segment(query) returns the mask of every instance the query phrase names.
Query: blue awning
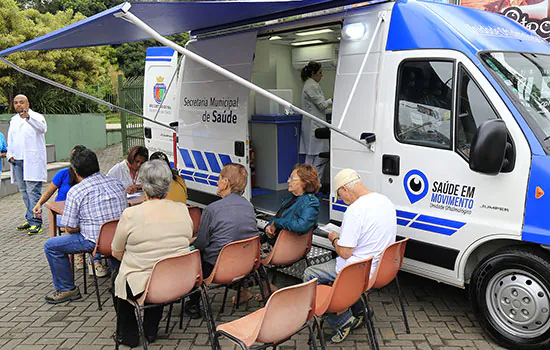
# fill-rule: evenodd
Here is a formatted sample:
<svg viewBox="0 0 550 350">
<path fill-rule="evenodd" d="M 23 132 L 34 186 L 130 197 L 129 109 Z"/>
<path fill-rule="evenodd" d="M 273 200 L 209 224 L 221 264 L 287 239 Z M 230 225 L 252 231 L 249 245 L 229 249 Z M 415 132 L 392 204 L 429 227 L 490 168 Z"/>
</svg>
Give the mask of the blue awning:
<svg viewBox="0 0 550 350">
<path fill-rule="evenodd" d="M 133 24 L 115 15 L 123 13 L 123 8 L 130 7 L 129 11 L 158 32 L 164 36 L 190 31 L 194 33 L 199 33 L 280 18 L 356 3 L 365 2 L 365 0 L 337 0 L 267 1 L 205 1 L 183 2 L 139 2 L 122 4 L 38 38 L 29 41 L 0 52 L 1 57 L 15 52 L 33 50 L 46 50 L 115 44 L 150 39 L 149 35 Z"/>
</svg>

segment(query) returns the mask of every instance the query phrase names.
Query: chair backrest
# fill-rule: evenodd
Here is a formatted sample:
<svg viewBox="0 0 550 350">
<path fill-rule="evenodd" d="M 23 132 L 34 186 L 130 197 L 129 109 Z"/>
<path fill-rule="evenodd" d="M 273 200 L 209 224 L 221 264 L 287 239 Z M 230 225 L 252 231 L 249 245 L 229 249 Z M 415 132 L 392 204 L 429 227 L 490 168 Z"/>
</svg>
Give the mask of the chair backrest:
<svg viewBox="0 0 550 350">
<path fill-rule="evenodd" d="M 376 269 L 372 276 L 368 286 L 365 291 L 372 289 L 378 289 L 383 287 L 393 281 L 401 267 L 403 263 L 406 246 L 409 237 L 392 244 L 385 249 L 381 255 Z"/>
<path fill-rule="evenodd" d="M 274 246 L 269 256 L 264 259 L 263 263 L 266 265 L 286 266 L 294 263 L 305 257 L 311 249 L 314 226 L 309 231 L 309 232 L 303 235 L 298 235 L 297 233 L 286 230 L 281 230 L 278 235 Z"/>
<path fill-rule="evenodd" d="M 93 255 L 97 254 L 101 254 L 107 256 L 111 256 L 112 254 L 111 246 L 112 242 L 119 220 L 120 219 L 115 219 L 106 222 L 101 226 L 97 241 L 96 246 L 94 250 Z"/>
<path fill-rule="evenodd" d="M 260 237 L 257 235 L 247 239 L 236 241 L 228 244 L 223 247 L 219 254 L 214 267 L 210 276 L 206 277 L 205 284 L 210 285 L 211 283 L 224 284 L 230 284 L 245 277 L 252 271 L 258 268 L 260 260 Z"/>
<path fill-rule="evenodd" d="M 202 282 L 202 273 L 200 253 L 197 249 L 181 255 L 165 258 L 157 262 L 154 266 L 147 284 L 145 291 L 138 301 L 141 306 L 145 303 L 157 304 L 166 303 L 177 299 L 189 293 L 195 287 L 199 287 Z"/>
<path fill-rule="evenodd" d="M 373 256 L 345 266 L 338 274 L 332 286 L 332 297 L 329 306 L 325 312 L 335 313 L 339 313 L 346 310 L 358 301 L 364 291 L 365 285 L 368 285 Z"/>
<path fill-rule="evenodd" d="M 193 235 L 196 235 L 198 231 L 201 219 L 201 210 L 199 207 L 193 206 L 189 206 L 188 209 L 191 218 L 193 222 L 194 227 L 193 228 Z"/>
<path fill-rule="evenodd" d="M 307 282 L 281 289 L 272 294 L 265 307 L 265 311 L 258 334 L 257 341 L 263 343 L 278 342 L 287 339 L 303 327 L 305 323 L 313 318 L 315 306 L 317 278 Z"/>
</svg>

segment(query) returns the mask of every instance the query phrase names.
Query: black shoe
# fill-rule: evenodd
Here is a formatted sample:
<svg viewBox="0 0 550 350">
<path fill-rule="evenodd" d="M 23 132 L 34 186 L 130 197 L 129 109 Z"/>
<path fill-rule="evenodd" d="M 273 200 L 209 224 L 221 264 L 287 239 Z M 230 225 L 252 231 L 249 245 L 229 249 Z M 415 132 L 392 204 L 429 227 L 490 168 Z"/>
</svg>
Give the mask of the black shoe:
<svg viewBox="0 0 550 350">
<path fill-rule="evenodd" d="M 136 338 L 132 341 L 127 340 L 129 339 L 123 339 L 125 338 L 120 335 L 117 335 L 116 332 L 115 332 L 112 337 L 115 342 L 115 348 L 116 346 L 117 350 L 119 345 L 123 345 L 127 346 L 131 348 L 136 348 L 139 344 L 139 340 Z"/>
<path fill-rule="evenodd" d="M 184 306 L 185 312 L 191 319 L 199 319 L 202 317 L 201 314 L 200 308 L 198 304 L 192 304 L 189 302 L 187 303 L 185 303 L 185 308 Z"/>
<path fill-rule="evenodd" d="M 23 231 L 27 230 L 32 226 L 27 222 L 24 223 L 20 225 L 16 228 L 19 231 Z"/>
<path fill-rule="evenodd" d="M 157 337 L 157 335 L 156 334 L 152 335 L 147 335 L 146 333 L 146 336 L 145 336 L 148 343 L 149 344 L 154 343 L 156 341 Z"/>
</svg>

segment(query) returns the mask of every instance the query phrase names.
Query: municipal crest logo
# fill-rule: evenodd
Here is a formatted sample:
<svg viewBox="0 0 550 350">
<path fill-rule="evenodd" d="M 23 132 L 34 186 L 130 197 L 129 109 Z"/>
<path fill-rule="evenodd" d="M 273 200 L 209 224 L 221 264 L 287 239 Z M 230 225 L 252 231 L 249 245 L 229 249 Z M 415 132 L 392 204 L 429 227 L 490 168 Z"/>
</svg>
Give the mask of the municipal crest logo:
<svg viewBox="0 0 550 350">
<path fill-rule="evenodd" d="M 166 91 L 166 85 L 162 82 L 164 81 L 164 77 L 160 76 L 156 78 L 157 82 L 158 83 L 154 85 L 153 92 L 154 99 L 156 103 L 161 103 L 164 98 Z"/>
</svg>

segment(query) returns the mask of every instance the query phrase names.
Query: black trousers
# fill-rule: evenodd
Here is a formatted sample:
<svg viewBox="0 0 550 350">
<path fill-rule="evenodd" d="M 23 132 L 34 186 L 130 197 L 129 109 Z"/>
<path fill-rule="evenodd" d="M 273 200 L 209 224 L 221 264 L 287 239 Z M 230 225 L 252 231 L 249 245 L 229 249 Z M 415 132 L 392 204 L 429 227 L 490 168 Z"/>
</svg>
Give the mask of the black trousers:
<svg viewBox="0 0 550 350">
<path fill-rule="evenodd" d="M 201 259 L 201 263 L 203 276 L 204 279 L 208 278 L 212 272 L 214 267 L 215 266 Z M 198 293 L 193 293 L 189 298 L 189 302 L 190 306 L 195 305 L 199 305 L 200 299 L 200 294 Z"/>
<path fill-rule="evenodd" d="M 128 300 L 117 298 L 117 335 L 120 343 L 133 347 L 139 346 L 139 333 L 137 321 L 135 313 L 135 308 Z M 146 338 L 156 337 L 158 329 L 158 326 L 161 320 L 163 311 L 163 306 L 146 308 L 144 312 L 143 325 Z M 143 293 L 134 296 L 128 284 L 126 284 L 127 294 L 127 298 L 130 300 L 137 300 Z"/>
</svg>

